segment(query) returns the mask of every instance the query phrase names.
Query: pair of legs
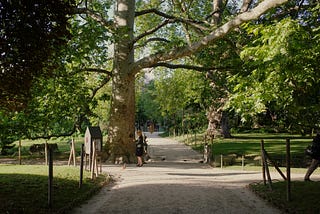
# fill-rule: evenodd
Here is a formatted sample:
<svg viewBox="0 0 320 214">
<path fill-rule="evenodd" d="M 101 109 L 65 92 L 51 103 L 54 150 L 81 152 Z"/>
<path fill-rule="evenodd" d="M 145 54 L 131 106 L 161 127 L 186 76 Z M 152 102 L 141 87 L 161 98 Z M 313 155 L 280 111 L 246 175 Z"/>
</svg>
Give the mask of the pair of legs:
<svg viewBox="0 0 320 214">
<path fill-rule="evenodd" d="M 311 165 L 309 167 L 304 178 L 305 181 L 310 181 L 310 177 L 311 175 L 318 166 L 320 162 L 320 160 L 316 159 L 312 159 Z"/>
<path fill-rule="evenodd" d="M 137 156 L 137 166 L 142 166 L 143 164 L 142 156 Z"/>
</svg>

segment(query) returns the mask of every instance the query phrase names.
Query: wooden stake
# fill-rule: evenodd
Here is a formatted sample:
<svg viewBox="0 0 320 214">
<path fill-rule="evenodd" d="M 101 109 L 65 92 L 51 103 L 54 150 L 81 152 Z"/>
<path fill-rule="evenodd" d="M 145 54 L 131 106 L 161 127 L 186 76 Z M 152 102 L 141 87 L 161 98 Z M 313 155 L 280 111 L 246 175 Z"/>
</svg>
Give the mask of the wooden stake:
<svg viewBox="0 0 320 214">
<path fill-rule="evenodd" d="M 265 186 L 266 184 L 266 176 L 265 172 L 266 168 L 265 162 L 264 149 L 264 142 L 265 141 L 261 140 L 261 156 L 262 172 L 263 182 Z"/>
<path fill-rule="evenodd" d="M 48 144 L 46 139 L 45 142 L 45 165 L 48 165 Z"/>
<path fill-rule="evenodd" d="M 73 159 L 73 165 L 76 166 L 76 162 L 75 151 L 75 146 L 74 139 L 72 138 L 70 151 L 69 162 L 68 160 L 68 165 L 69 167 L 72 159 Z"/>
<path fill-rule="evenodd" d="M 79 188 L 83 187 L 82 186 L 83 178 L 83 161 L 85 153 L 84 148 L 84 144 L 82 144 L 81 148 L 81 152 L 80 167 L 80 175 Z"/>
<path fill-rule="evenodd" d="M 19 157 L 19 164 L 21 165 L 22 164 L 21 161 L 21 140 L 19 140 L 19 151 L 18 149 Z"/>
<path fill-rule="evenodd" d="M 49 148 L 48 151 L 49 166 L 48 179 L 48 206 L 51 210 L 52 206 L 53 199 L 52 198 L 53 182 L 53 159 L 52 155 L 53 157 L 53 152 L 51 148 Z"/>
<path fill-rule="evenodd" d="M 95 172 L 94 174 L 96 161 L 96 146 L 95 146 L 96 144 L 94 140 L 93 142 L 92 149 L 93 147 L 92 152 L 91 167 L 91 179 L 94 179 L 95 177 Z"/>
<path fill-rule="evenodd" d="M 291 201 L 291 175 L 290 170 L 291 166 L 290 161 L 291 160 L 290 153 L 290 139 L 287 139 L 286 142 L 286 160 L 287 164 L 286 162 L 287 174 L 287 201 Z"/>
</svg>

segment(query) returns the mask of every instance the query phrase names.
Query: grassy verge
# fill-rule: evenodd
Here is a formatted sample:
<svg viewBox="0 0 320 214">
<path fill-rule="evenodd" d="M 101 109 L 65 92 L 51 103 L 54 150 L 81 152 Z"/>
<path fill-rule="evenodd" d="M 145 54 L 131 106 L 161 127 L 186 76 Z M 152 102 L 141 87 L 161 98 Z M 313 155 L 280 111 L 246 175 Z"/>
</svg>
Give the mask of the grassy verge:
<svg viewBox="0 0 320 214">
<path fill-rule="evenodd" d="M 53 171 L 53 196 L 52 209 L 48 209 L 48 166 L 40 165 L 6 165 L 2 164 L 0 167 L 0 212 L 2 213 L 64 213 L 87 199 L 100 189 L 108 180 L 106 175 L 101 175 L 96 179 L 94 181 L 90 179 L 90 172 L 84 171 L 83 185 L 79 189 L 79 176 L 80 172 L 78 167 L 58 166 L 54 166 Z"/>
<path fill-rule="evenodd" d="M 295 167 L 305 167 L 311 159 L 305 156 L 305 149 L 312 141 L 312 137 L 304 137 L 297 135 L 281 134 L 251 133 L 246 133 L 244 134 L 233 134 L 233 137 L 228 139 L 220 138 L 215 138 L 211 141 L 210 139 L 205 142 L 211 147 L 212 155 L 211 160 L 214 160 L 216 166 L 220 166 L 220 156 L 222 155 L 226 158 L 224 163 L 228 165 L 241 164 L 242 155 L 245 157 L 246 164 L 256 165 L 260 165 L 261 143 L 262 139 L 264 142 L 265 148 L 268 153 L 280 166 L 285 164 L 286 150 L 286 139 L 290 139 L 290 144 L 292 164 Z M 176 137 L 175 139 L 188 145 L 192 146 L 192 148 L 202 153 L 205 141 L 203 135 L 197 134 L 199 135 L 187 135 Z"/>
<path fill-rule="evenodd" d="M 70 143 L 72 138 L 70 137 L 61 137 L 59 138 L 53 138 L 49 140 L 47 140 L 48 145 L 49 144 L 57 144 L 58 149 L 54 151 L 55 153 L 55 158 L 62 159 L 68 159 L 70 151 Z M 43 144 L 47 141 L 46 140 L 42 139 L 35 140 L 23 139 L 25 140 L 21 140 L 21 158 L 26 160 L 45 157 L 44 156 L 44 151 L 31 153 L 30 151 L 30 147 L 34 144 Z M 18 158 L 18 149 L 19 143 L 18 141 L 13 143 L 14 147 L 7 152 L 8 154 L 0 156 L 2 158 Z M 81 147 L 81 146 L 84 142 L 83 137 L 76 137 L 74 138 L 75 144 L 75 148 L 77 156 L 78 155 L 80 155 Z"/>
<path fill-rule="evenodd" d="M 250 184 L 249 188 L 259 196 L 272 204 L 281 210 L 286 213 L 305 214 L 316 214 L 320 213 L 320 207 L 319 198 L 320 194 L 319 192 L 320 186 L 320 182 L 313 182 L 293 181 L 291 184 L 291 200 L 287 201 L 286 187 L 287 183 L 282 181 L 283 182 L 273 182 L 271 191 L 268 185 L 263 185 L 262 183 L 258 183 Z"/>
</svg>

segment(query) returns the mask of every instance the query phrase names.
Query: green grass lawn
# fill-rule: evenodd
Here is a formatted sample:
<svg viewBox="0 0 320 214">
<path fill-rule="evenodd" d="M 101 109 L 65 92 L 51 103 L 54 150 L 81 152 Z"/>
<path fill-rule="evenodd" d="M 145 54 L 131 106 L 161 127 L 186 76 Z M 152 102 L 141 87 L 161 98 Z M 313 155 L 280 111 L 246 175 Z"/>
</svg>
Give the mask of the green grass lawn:
<svg viewBox="0 0 320 214">
<path fill-rule="evenodd" d="M 53 138 L 47 141 L 48 144 L 54 144 L 56 143 L 58 147 L 58 150 L 54 152 L 55 159 L 64 160 L 68 160 L 70 153 L 70 147 L 71 137 L 62 137 L 60 138 Z M 23 160 L 32 160 L 39 159 L 39 158 L 44 160 L 44 153 L 39 154 L 38 152 L 30 154 L 30 146 L 34 144 L 43 144 L 46 142 L 44 139 L 32 140 L 24 139 L 26 140 L 21 140 L 21 154 L 22 162 L 23 164 Z M 5 155 L 0 155 L 0 158 L 11 158 L 18 159 L 18 150 L 19 142 L 15 142 L 11 145 L 15 145 L 15 147 L 9 150 L 9 154 Z M 84 142 L 83 137 L 78 137 L 74 138 L 74 140 L 75 144 L 76 156 L 80 156 L 81 151 L 81 147 Z M 0 162 L 1 164 L 1 159 Z"/>
<path fill-rule="evenodd" d="M 281 210 L 285 213 L 306 214 L 320 214 L 320 205 L 319 201 L 320 193 L 319 188 L 320 190 L 320 182 L 313 182 L 295 181 L 291 182 L 291 199 L 289 202 L 287 199 L 286 182 L 280 181 L 282 182 L 274 182 L 272 185 L 272 190 L 270 190 L 269 186 L 261 183 L 256 183 L 250 184 L 249 188 L 259 196 Z"/>
<path fill-rule="evenodd" d="M 212 158 L 215 162 L 216 166 L 220 166 L 220 158 L 222 154 L 226 160 L 224 164 L 230 165 L 237 164 L 241 164 L 241 159 L 243 155 L 247 164 L 256 165 L 260 165 L 259 157 L 261 153 L 261 141 L 264 140 L 265 149 L 272 158 L 281 165 L 285 164 L 286 154 L 286 139 L 290 139 L 290 152 L 292 163 L 294 167 L 305 167 L 309 161 L 309 157 L 306 157 L 304 152 L 306 147 L 312 142 L 312 137 L 303 137 L 298 135 L 280 134 L 244 133 L 246 134 L 233 134 L 233 137 L 228 139 L 220 138 L 214 138 L 213 141 L 207 140 L 207 143 L 211 146 L 212 154 Z M 196 150 L 201 152 L 203 151 L 204 139 L 203 135 L 189 135 L 187 140 L 187 135 L 176 137 L 177 141 L 183 142 L 191 146 Z"/>
<path fill-rule="evenodd" d="M 79 167 L 58 166 L 54 166 L 53 171 L 53 177 L 52 209 L 48 209 L 48 166 L 42 165 L 10 165 L 0 164 L 0 213 L 50 213 L 64 213 L 87 199 L 103 186 L 107 181 L 106 175 L 100 175 L 97 179 L 93 180 L 90 179 L 90 174 L 88 171 L 84 171 L 83 185 L 79 189 L 79 178 L 80 172 Z"/>
</svg>

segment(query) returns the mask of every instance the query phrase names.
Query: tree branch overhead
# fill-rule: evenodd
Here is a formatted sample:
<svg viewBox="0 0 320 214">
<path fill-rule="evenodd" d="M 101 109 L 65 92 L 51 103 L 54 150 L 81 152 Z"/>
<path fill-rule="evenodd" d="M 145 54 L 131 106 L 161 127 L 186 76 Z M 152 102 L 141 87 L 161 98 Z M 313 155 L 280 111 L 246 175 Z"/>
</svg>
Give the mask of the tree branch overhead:
<svg viewBox="0 0 320 214">
<path fill-rule="evenodd" d="M 258 18 L 270 9 L 285 3 L 289 0 L 265 0 L 257 6 L 251 10 L 240 14 L 230 21 L 224 24 L 220 27 L 213 31 L 209 34 L 196 42 L 192 43 L 193 44 L 187 46 L 179 47 L 168 52 L 162 52 L 151 55 L 143 58 L 138 61 L 131 66 L 133 66 L 132 71 L 136 73 L 140 70 L 144 68 L 151 67 L 159 62 L 164 62 L 169 61 L 190 55 L 202 49 L 219 38 L 223 37 L 226 34 L 231 30 L 250 20 L 254 20 Z"/>
</svg>

